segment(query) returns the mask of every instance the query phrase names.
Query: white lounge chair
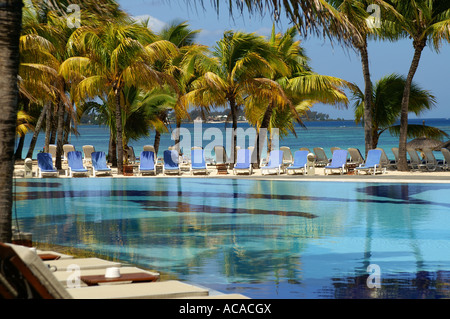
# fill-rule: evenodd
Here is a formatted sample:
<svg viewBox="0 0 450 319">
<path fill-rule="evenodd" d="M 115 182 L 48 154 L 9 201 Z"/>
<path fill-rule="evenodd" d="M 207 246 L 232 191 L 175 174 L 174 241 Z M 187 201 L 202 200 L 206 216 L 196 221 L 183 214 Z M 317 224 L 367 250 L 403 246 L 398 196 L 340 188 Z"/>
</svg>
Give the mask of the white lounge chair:
<svg viewBox="0 0 450 319">
<path fill-rule="evenodd" d="M 450 159 L 450 150 L 449 150 L 446 148 L 442 148 L 441 151 L 443 155 L 444 159 L 443 167 L 441 167 L 445 170 L 447 170 L 449 169 Z"/>
<path fill-rule="evenodd" d="M 95 147 L 92 145 L 83 145 L 82 148 L 84 154 L 84 158 L 83 160 L 85 164 L 92 164 L 92 157 L 91 155 L 94 151 L 95 153 Z"/>
<path fill-rule="evenodd" d="M 321 147 L 317 147 L 313 149 L 313 150 L 316 157 L 316 166 L 324 166 L 328 165 L 330 161 L 329 160 L 323 148 Z"/>
<path fill-rule="evenodd" d="M 267 165 L 262 167 L 261 168 L 261 172 L 263 175 L 268 174 L 275 174 L 279 175 L 282 173 L 283 157 L 283 151 L 279 150 L 274 150 L 276 151 L 271 151 L 269 157 L 269 161 Z"/>
<path fill-rule="evenodd" d="M 348 151 L 346 150 L 335 150 L 332 157 L 331 163 L 324 167 L 324 174 L 327 175 L 337 169 L 342 176 L 347 170 L 347 165 Z"/>
<path fill-rule="evenodd" d="M 355 170 L 356 174 L 358 174 L 363 171 L 367 173 L 367 174 L 371 172 L 374 176 L 378 172 L 385 173 L 385 168 L 382 167 L 381 161 L 381 157 L 382 153 L 381 150 L 373 149 L 368 151 L 367 158 L 364 164 L 360 164 L 360 166 L 356 167 Z"/>
<path fill-rule="evenodd" d="M 210 292 L 203 288 L 173 280 L 169 281 L 142 283 L 132 283 L 84 287 L 66 288 L 54 274 L 49 267 L 38 255 L 27 247 L 9 244 L 0 243 L 0 259 L 2 263 L 0 270 L 0 297 L 7 299 L 157 299 L 180 298 L 207 298 Z M 81 263 L 82 259 L 72 259 L 57 265 L 62 265 L 60 271 Z M 106 261 L 90 260 L 94 264 L 101 263 L 108 268 L 112 263 L 103 263 Z M 53 264 L 60 261 L 56 260 Z"/>
<path fill-rule="evenodd" d="M 75 151 L 75 147 L 71 144 L 66 144 L 64 145 L 63 146 L 63 159 L 67 164 L 68 159 L 68 155 L 66 155 L 70 152 Z"/>
<path fill-rule="evenodd" d="M 410 158 L 408 165 L 413 169 L 419 169 L 426 168 L 426 165 L 423 160 L 421 160 L 417 153 L 417 151 L 413 149 L 409 148 L 407 148 L 407 152 Z"/>
<path fill-rule="evenodd" d="M 350 162 L 353 164 L 359 165 L 364 163 L 364 158 L 361 154 L 360 150 L 356 148 L 348 148 L 348 152 L 350 157 Z"/>
</svg>

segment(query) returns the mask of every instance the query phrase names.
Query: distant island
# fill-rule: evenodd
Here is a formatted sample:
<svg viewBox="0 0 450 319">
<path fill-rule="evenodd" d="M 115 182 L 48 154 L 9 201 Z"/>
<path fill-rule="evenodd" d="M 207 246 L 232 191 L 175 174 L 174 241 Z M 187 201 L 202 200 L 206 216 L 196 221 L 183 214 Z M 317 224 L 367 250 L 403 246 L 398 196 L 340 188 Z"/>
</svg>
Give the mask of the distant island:
<svg viewBox="0 0 450 319">
<path fill-rule="evenodd" d="M 228 119 L 229 110 L 217 111 L 212 111 L 207 114 L 203 114 L 200 110 L 193 110 L 189 112 L 190 119 L 184 120 L 183 123 L 192 123 L 196 120 L 201 119 L 205 122 L 210 123 L 217 123 L 226 122 Z M 91 125 L 96 125 L 101 124 L 105 122 L 104 116 L 95 112 L 96 111 L 92 111 L 88 113 L 83 115 L 80 120 L 80 124 Z M 329 114 L 322 113 L 314 111 L 307 111 L 306 115 L 301 117 L 302 121 L 340 121 L 345 120 L 340 118 L 334 119 L 330 119 Z M 238 122 L 246 122 L 246 118 L 242 111 L 238 115 Z M 174 114 L 169 114 L 168 118 L 171 123 L 175 123 L 175 119 Z"/>
</svg>

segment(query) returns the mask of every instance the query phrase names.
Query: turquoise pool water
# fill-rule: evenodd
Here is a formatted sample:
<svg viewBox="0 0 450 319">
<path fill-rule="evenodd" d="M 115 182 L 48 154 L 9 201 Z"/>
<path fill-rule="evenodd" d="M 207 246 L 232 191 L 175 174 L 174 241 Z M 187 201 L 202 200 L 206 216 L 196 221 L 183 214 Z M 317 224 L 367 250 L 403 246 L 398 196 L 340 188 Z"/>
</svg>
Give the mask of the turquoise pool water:
<svg viewBox="0 0 450 319">
<path fill-rule="evenodd" d="M 15 216 L 22 230 L 33 233 L 33 240 L 83 249 L 169 274 L 181 280 L 195 283 L 226 293 L 241 293 L 253 298 L 450 298 L 450 184 L 400 184 L 336 182 L 274 181 L 198 178 L 74 178 L 70 179 L 15 179 Z M 374 273 L 368 271 L 368 265 L 377 266 L 378 271 Z M 368 282 L 381 284 L 376 288 L 369 288 Z"/>
</svg>

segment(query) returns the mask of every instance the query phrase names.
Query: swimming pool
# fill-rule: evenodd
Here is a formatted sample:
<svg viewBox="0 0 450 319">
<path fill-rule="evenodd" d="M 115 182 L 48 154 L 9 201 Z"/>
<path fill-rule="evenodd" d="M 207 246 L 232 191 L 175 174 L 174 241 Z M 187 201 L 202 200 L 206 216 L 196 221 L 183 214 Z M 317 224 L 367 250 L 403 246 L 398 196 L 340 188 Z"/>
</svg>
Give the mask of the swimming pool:
<svg viewBox="0 0 450 319">
<path fill-rule="evenodd" d="M 140 267 L 154 269 L 180 280 L 194 283 L 227 293 L 241 293 L 250 297 L 271 299 L 282 298 L 448 298 L 450 294 L 450 209 L 449 184 L 428 184 L 280 181 L 216 178 L 74 178 L 70 179 L 15 179 L 15 213 L 21 229 L 33 233 L 33 241 L 75 247 L 134 264 Z M 369 288 L 370 284 L 379 283 L 379 288 Z"/>
</svg>

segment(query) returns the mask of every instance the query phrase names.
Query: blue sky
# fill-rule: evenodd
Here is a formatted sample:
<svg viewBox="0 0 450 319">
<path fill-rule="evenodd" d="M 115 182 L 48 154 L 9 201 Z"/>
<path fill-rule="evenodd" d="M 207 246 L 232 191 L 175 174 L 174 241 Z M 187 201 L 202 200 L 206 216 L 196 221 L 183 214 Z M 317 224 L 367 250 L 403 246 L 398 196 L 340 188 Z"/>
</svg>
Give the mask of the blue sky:
<svg viewBox="0 0 450 319">
<path fill-rule="evenodd" d="M 145 17 L 150 19 L 150 25 L 154 31 L 160 30 L 164 25 L 173 21 L 187 21 L 192 29 L 202 30 L 198 37 L 198 42 L 205 45 L 212 46 L 222 37 L 224 30 L 237 30 L 256 33 L 267 36 L 271 33 L 272 21 L 270 15 L 263 17 L 259 16 L 236 15 L 232 19 L 228 13 L 228 9 L 225 0 L 219 16 L 209 4 L 209 0 L 205 0 L 205 11 L 198 5 L 199 1 L 188 1 L 193 4 L 188 5 L 186 0 L 119 0 L 120 6 L 131 15 L 137 17 Z M 419 68 L 414 79 L 416 83 L 436 96 L 437 104 L 435 108 L 422 114 L 419 118 L 450 118 L 450 82 L 448 78 L 450 71 L 450 44 L 446 43 L 442 47 L 439 54 L 426 47 L 423 53 Z M 363 89 L 364 85 L 359 56 L 352 51 L 343 48 L 336 44 L 332 46 L 329 41 L 321 38 L 310 37 L 301 40 L 311 61 L 311 65 L 316 72 L 341 78 L 354 83 Z M 369 53 L 372 81 L 375 82 L 384 76 L 392 73 L 407 74 L 413 55 L 412 40 L 406 39 L 395 43 L 387 42 L 370 42 L 369 47 Z M 352 107 L 347 110 L 338 110 L 331 106 L 325 105 L 315 105 L 312 110 L 329 114 L 331 118 L 337 118 L 354 119 Z M 286 19 L 282 19 L 281 23 L 276 26 L 278 32 L 283 32 L 290 26 Z"/>
</svg>

